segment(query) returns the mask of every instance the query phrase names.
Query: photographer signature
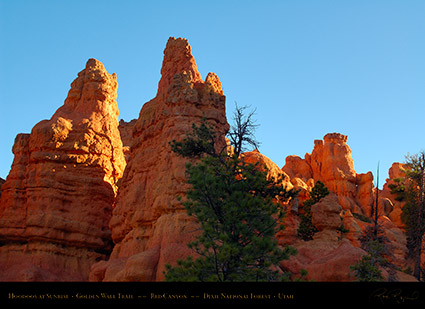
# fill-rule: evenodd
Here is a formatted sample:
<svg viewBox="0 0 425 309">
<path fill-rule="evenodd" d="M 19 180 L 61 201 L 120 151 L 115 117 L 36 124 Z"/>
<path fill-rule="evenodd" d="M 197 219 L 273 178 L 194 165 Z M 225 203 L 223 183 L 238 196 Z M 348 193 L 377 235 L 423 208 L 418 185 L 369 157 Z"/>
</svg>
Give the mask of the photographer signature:
<svg viewBox="0 0 425 309">
<path fill-rule="evenodd" d="M 400 304 L 408 302 L 415 301 L 419 299 L 419 293 L 418 291 L 414 291 L 409 294 L 404 294 L 402 290 L 400 289 L 394 289 L 380 288 L 373 292 L 370 297 L 370 300 L 378 300 L 383 304 L 391 302 L 392 303 L 396 302 L 394 303 Z"/>
</svg>

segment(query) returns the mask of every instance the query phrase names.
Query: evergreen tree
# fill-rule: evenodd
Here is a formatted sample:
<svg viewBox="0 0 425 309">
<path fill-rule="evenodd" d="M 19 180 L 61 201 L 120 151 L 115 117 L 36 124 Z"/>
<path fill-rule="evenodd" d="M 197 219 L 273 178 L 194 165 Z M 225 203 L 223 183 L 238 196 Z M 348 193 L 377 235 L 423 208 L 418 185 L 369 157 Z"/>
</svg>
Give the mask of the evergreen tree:
<svg viewBox="0 0 425 309">
<path fill-rule="evenodd" d="M 226 151 L 215 153 L 215 133 L 205 120 L 199 126 L 193 125 L 193 131 L 182 142 L 174 141 L 170 143 L 173 151 L 185 157 L 200 159 L 195 163 L 187 163 L 186 170 L 188 182 L 191 186 L 183 203 L 189 215 L 197 217 L 202 231 L 189 246 L 196 252 L 196 259 L 190 256 L 183 260 L 179 260 L 176 266 L 167 265 L 166 281 L 276 281 L 286 277 L 279 270 L 279 262 L 296 253 L 294 248 L 288 246 L 281 248 L 274 235 L 282 228 L 281 220 L 285 214 L 280 203 L 294 197 L 295 191 L 285 189 L 280 179 L 268 179 L 266 172 L 262 172 L 258 165 L 249 164 L 240 159 L 240 154 L 246 141 L 239 139 L 253 133 L 249 130 L 241 132 L 242 128 L 249 128 L 252 114 L 242 119 L 243 114 L 238 107 L 236 124 L 231 130 L 233 144 L 237 145 L 233 154 L 228 156 Z"/>
<path fill-rule="evenodd" d="M 358 281 L 363 282 L 370 282 L 383 281 L 383 277 L 380 268 L 386 269 L 390 277 L 389 276 L 389 281 L 394 280 L 395 266 L 388 261 L 388 258 L 391 254 L 391 246 L 389 241 L 386 237 L 382 226 L 378 224 L 374 225 L 368 227 L 364 233 L 359 239 L 361 243 L 361 248 L 367 252 L 356 264 L 350 267 Z"/>
<path fill-rule="evenodd" d="M 298 237 L 299 237 L 306 241 L 313 239 L 313 235 L 319 230 L 314 226 L 312 222 L 311 207 L 318 202 L 324 197 L 329 194 L 329 190 L 321 181 L 317 181 L 309 194 L 309 199 L 306 200 L 303 205 L 303 209 L 304 213 L 300 217 L 300 224 L 297 233 Z"/>
<path fill-rule="evenodd" d="M 349 268 L 354 272 L 355 276 L 359 282 L 372 282 L 383 281 L 382 273 L 379 267 L 380 263 L 384 263 L 381 253 L 383 249 L 382 244 L 378 241 L 374 240 L 369 243 L 369 252 L 360 259 L 359 262 Z"/>
<path fill-rule="evenodd" d="M 425 229 L 425 152 L 423 151 L 418 154 L 406 156 L 406 169 L 405 173 L 406 175 L 404 179 L 396 179 L 394 184 L 389 185 L 391 192 L 396 196 L 396 200 L 406 202 L 402 210 L 402 219 L 406 227 L 407 241 L 407 246 L 409 250 L 409 255 L 414 261 L 414 276 L 419 280 L 421 280 L 423 269 L 421 258 Z"/>
</svg>

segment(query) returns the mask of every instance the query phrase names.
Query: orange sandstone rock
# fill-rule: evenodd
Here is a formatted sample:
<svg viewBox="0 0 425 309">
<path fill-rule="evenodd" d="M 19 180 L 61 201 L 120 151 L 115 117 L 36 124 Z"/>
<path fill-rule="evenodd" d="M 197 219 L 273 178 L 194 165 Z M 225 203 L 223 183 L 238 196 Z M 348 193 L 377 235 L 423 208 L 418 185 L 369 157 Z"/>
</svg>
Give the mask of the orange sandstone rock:
<svg viewBox="0 0 425 309">
<path fill-rule="evenodd" d="M 342 223 L 342 219 L 340 215 L 342 208 L 338 203 L 337 197 L 331 193 L 319 202 L 313 205 L 311 210 L 313 223 L 319 230 L 311 241 L 305 241 L 299 240 L 291 244 L 298 250 L 297 255 L 291 256 L 289 260 L 285 260 L 281 262 L 281 267 L 297 275 L 303 269 L 308 270 L 307 279 L 318 281 L 351 281 L 355 280 L 354 276 L 350 273 L 350 266 L 355 264 L 366 252 L 352 245 L 350 241 L 342 237 L 338 229 Z"/>
<path fill-rule="evenodd" d="M 117 83 L 115 74 L 110 75 L 99 61 L 91 58 L 73 83 L 63 106 L 58 109 L 50 120 L 44 120 L 35 125 L 30 134 L 17 134 L 13 148 L 15 156 L 11 171 L 2 187 L 2 193 L 0 203 L 0 280 L 17 281 L 75 281 L 87 280 L 91 265 L 98 260 L 106 258 L 106 254 L 111 250 L 111 234 L 108 225 L 117 188 L 116 183 L 121 176 L 125 167 L 125 162 L 118 127 L 118 110 L 116 100 Z"/>
<path fill-rule="evenodd" d="M 354 164 L 351 155 L 351 151 L 348 145 L 346 144 L 347 136 L 337 133 L 329 133 L 324 138 L 324 142 L 316 139 L 314 148 L 310 158 L 310 163 L 315 181 L 320 180 L 327 186 L 330 191 L 335 193 L 338 197 L 339 202 L 343 208 L 350 209 L 354 207 L 354 200 L 356 193 L 356 173 L 354 169 Z"/>
<path fill-rule="evenodd" d="M 135 125 L 136 121 L 136 119 L 134 119 L 129 122 L 125 122 L 125 121 L 121 119 L 119 123 L 118 129 L 119 129 L 121 139 L 123 146 L 123 150 L 125 157 L 126 161 L 128 161 L 130 157 L 131 150 L 131 146 L 133 141 L 133 129 Z"/>
<path fill-rule="evenodd" d="M 313 225 L 320 231 L 314 235 L 316 237 L 320 236 L 320 232 L 329 231 L 335 232 L 335 237 L 337 237 L 337 229 L 341 226 L 342 222 L 340 215 L 342 208 L 338 203 L 337 197 L 333 194 L 329 194 L 311 207 L 312 221 Z"/>
<path fill-rule="evenodd" d="M 198 70 L 187 40 L 170 38 L 166 46 L 157 96 L 143 106 L 134 127 L 130 158 L 124 174 L 110 224 L 115 245 L 109 261 L 93 265 L 90 279 L 94 281 L 152 281 L 164 279 L 163 272 L 167 263 L 175 264 L 176 260 L 194 254 L 187 246 L 197 232 L 199 227 L 193 217 L 189 217 L 177 196 L 184 196 L 188 188 L 185 176 L 185 165 L 187 160 L 172 152 L 169 143 L 173 140 L 182 140 L 191 129 L 192 123 L 199 123 L 203 117 L 213 125 L 218 136 L 217 147 L 221 149 L 226 147 L 224 135 L 228 128 L 225 112 L 225 100 L 219 79 L 215 74 L 209 73 L 204 82 Z"/>
<path fill-rule="evenodd" d="M 388 172 L 390 178 L 387 178 L 382 190 L 379 194 L 380 200 L 378 205 L 380 205 L 380 209 L 385 208 L 385 213 L 398 228 L 404 228 L 404 224 L 401 219 L 402 211 L 404 204 L 403 202 L 397 201 L 395 196 L 391 193 L 390 184 L 395 184 L 395 179 L 399 179 L 403 180 L 405 177 L 405 164 L 394 162 Z"/>
<path fill-rule="evenodd" d="M 289 190 L 294 187 L 290 180 L 289 176 L 272 161 L 266 156 L 262 154 L 256 149 L 254 151 L 248 152 L 241 154 L 242 159 L 247 163 L 256 164 L 258 163 L 258 166 L 263 172 L 266 171 L 269 178 L 277 180 L 282 178 L 282 184 Z"/>
<path fill-rule="evenodd" d="M 324 136 L 324 140 L 316 140 L 314 143 L 314 148 L 311 154 L 307 153 L 303 159 L 297 156 L 288 156 L 282 170 L 288 174 L 290 178 L 299 178 L 306 186 L 307 190 L 311 190 L 312 184 L 319 180 L 323 182 L 331 192 L 335 193 L 338 199 L 338 203 L 345 209 L 349 209 L 357 213 L 370 215 L 370 206 L 373 201 L 373 177 L 372 173 L 362 174 L 356 174 L 350 148 L 347 144 L 347 136 L 337 133 L 330 133 Z M 304 186 L 297 180 L 299 188 Z"/>
</svg>

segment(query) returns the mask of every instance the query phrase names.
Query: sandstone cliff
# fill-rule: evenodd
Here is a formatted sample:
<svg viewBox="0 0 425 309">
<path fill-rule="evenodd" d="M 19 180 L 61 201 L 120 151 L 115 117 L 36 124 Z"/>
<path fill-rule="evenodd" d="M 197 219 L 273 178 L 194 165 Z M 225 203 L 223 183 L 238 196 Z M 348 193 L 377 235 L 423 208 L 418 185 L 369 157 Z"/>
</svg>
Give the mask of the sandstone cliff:
<svg viewBox="0 0 425 309">
<path fill-rule="evenodd" d="M 63 106 L 59 108 L 50 120 L 44 120 L 35 125 L 30 134 L 20 134 L 16 137 L 13 152 L 15 156 L 11 170 L 2 188 L 0 204 L 0 280 L 37 281 L 79 281 L 88 279 L 90 267 L 95 261 L 106 258 L 111 249 L 111 234 L 108 225 L 117 188 L 116 183 L 121 176 L 125 167 L 125 163 L 118 126 L 117 87 L 116 74 L 110 75 L 99 61 L 91 58 L 73 82 Z"/>
<path fill-rule="evenodd" d="M 115 245 L 109 261 L 95 264 L 90 275 L 91 280 L 102 281 L 154 281 L 163 279 L 163 272 L 167 263 L 175 263 L 177 259 L 194 253 L 186 246 L 192 239 L 198 228 L 193 218 L 188 217 L 177 197 L 183 195 L 187 189 L 185 174 L 185 166 L 186 160 L 171 152 L 169 144 L 173 139 L 180 140 L 191 130 L 192 123 L 199 123 L 204 117 L 215 127 L 215 131 L 225 133 L 228 128 L 225 113 L 225 99 L 219 78 L 213 73 L 209 73 L 203 82 L 186 39 L 169 38 L 164 53 L 164 57 L 158 91 L 156 97 L 144 105 L 133 129 L 133 139 L 129 158 L 110 223 L 112 230 L 112 237 Z M 222 134 L 217 142 L 220 147 L 224 147 L 226 143 Z"/>
</svg>

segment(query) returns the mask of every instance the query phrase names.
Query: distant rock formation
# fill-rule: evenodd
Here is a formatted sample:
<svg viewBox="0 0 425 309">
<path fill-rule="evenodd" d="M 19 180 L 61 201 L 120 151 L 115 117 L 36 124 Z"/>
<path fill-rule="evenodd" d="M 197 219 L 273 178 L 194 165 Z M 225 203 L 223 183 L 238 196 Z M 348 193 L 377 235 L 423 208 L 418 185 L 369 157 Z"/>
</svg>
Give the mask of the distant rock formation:
<svg viewBox="0 0 425 309">
<path fill-rule="evenodd" d="M 119 125 L 118 129 L 119 129 L 122 142 L 123 146 L 123 151 L 127 162 L 130 158 L 131 150 L 131 145 L 133 141 L 133 130 L 137 119 L 134 119 L 129 122 L 127 122 L 121 119 L 119 123 Z"/>
<path fill-rule="evenodd" d="M 308 278 L 319 281 L 350 281 L 355 279 L 349 269 L 348 265 L 354 265 L 365 252 L 360 249 L 361 244 L 359 239 L 372 224 L 371 211 L 375 203 L 376 189 L 373 184 L 373 176 L 371 172 L 364 174 L 356 174 L 350 148 L 347 144 L 347 136 L 337 133 L 330 133 L 324 136 L 324 141 L 316 139 L 314 148 L 311 154 L 307 153 L 304 160 L 297 156 L 287 156 L 285 165 L 282 169 L 290 178 L 290 182 L 298 189 L 301 203 L 308 197 L 308 193 L 317 181 L 322 181 L 332 193 L 311 208 L 313 223 L 319 231 L 312 241 L 301 241 L 296 235 L 300 222 L 299 218 L 296 213 L 289 212 L 284 224 L 286 229 L 277 236 L 280 243 L 294 245 L 298 250 L 298 254 L 287 261 L 282 262 L 283 267 L 295 273 L 304 268 L 309 272 Z M 389 171 L 389 178 L 381 191 L 378 205 L 379 213 L 379 223 L 392 249 L 392 254 L 388 258 L 390 262 L 400 268 L 406 268 L 406 236 L 401 228 L 401 202 L 396 202 L 387 185 L 393 182 L 394 178 L 404 177 L 403 165 L 395 162 Z M 415 281 L 414 277 L 395 271 L 396 280 Z M 342 228 L 346 231 L 343 235 L 338 228 Z M 384 278 L 390 275 L 384 271 Z"/>
<path fill-rule="evenodd" d="M 173 139 L 182 140 L 191 129 L 192 123 L 199 123 L 203 117 L 213 126 L 218 134 L 217 144 L 220 149 L 226 146 L 224 135 L 228 128 L 225 112 L 225 99 L 219 78 L 213 73 L 209 73 L 203 82 L 186 39 L 169 38 L 164 53 L 164 57 L 158 91 L 156 97 L 144 105 L 134 126 L 130 157 L 122 181 L 110 224 L 115 245 L 109 261 L 102 261 L 93 266 L 90 279 L 94 281 L 155 281 L 164 279 L 163 272 L 167 263 L 175 263 L 178 258 L 183 258 L 194 253 L 186 246 L 198 231 L 198 226 L 193 217 L 189 217 L 177 197 L 184 195 L 188 188 L 185 176 L 185 165 L 187 161 L 172 152 L 169 144 Z"/>
<path fill-rule="evenodd" d="M 59 108 L 50 120 L 44 120 L 35 125 L 30 134 L 17 134 L 13 148 L 15 157 L 10 173 L 2 187 L 0 206 L 0 280 L 15 281 L 80 281 L 88 280 L 90 266 L 96 261 L 106 258 L 111 249 L 111 232 L 108 225 L 117 189 L 116 182 L 122 175 L 126 164 L 124 158 L 118 126 L 117 87 L 116 75 L 107 73 L 102 63 L 94 59 L 90 59 L 73 83 L 63 106 Z"/>
<path fill-rule="evenodd" d="M 295 187 L 304 190 L 310 190 L 315 181 L 322 181 L 328 188 L 332 192 L 336 194 L 339 204 L 345 209 L 358 213 L 366 215 L 370 215 L 374 195 L 373 176 L 371 172 L 364 174 L 356 174 L 350 148 L 347 144 L 347 136 L 337 133 L 329 133 L 324 136 L 324 140 L 314 140 L 314 148 L 311 154 L 307 153 L 304 159 L 297 156 L 287 156 L 285 165 L 282 169 L 290 178 Z M 302 197 L 304 192 L 301 192 Z"/>
<path fill-rule="evenodd" d="M 393 194 L 391 194 L 390 184 L 395 184 L 395 179 L 403 180 L 406 176 L 405 171 L 406 167 L 405 164 L 394 162 L 388 172 L 389 176 L 386 181 L 381 192 L 380 191 L 379 199 L 378 208 L 381 214 L 388 216 L 394 224 L 401 228 L 404 228 L 404 224 L 401 219 L 402 210 L 404 203 L 396 200 L 395 199 Z"/>
</svg>

